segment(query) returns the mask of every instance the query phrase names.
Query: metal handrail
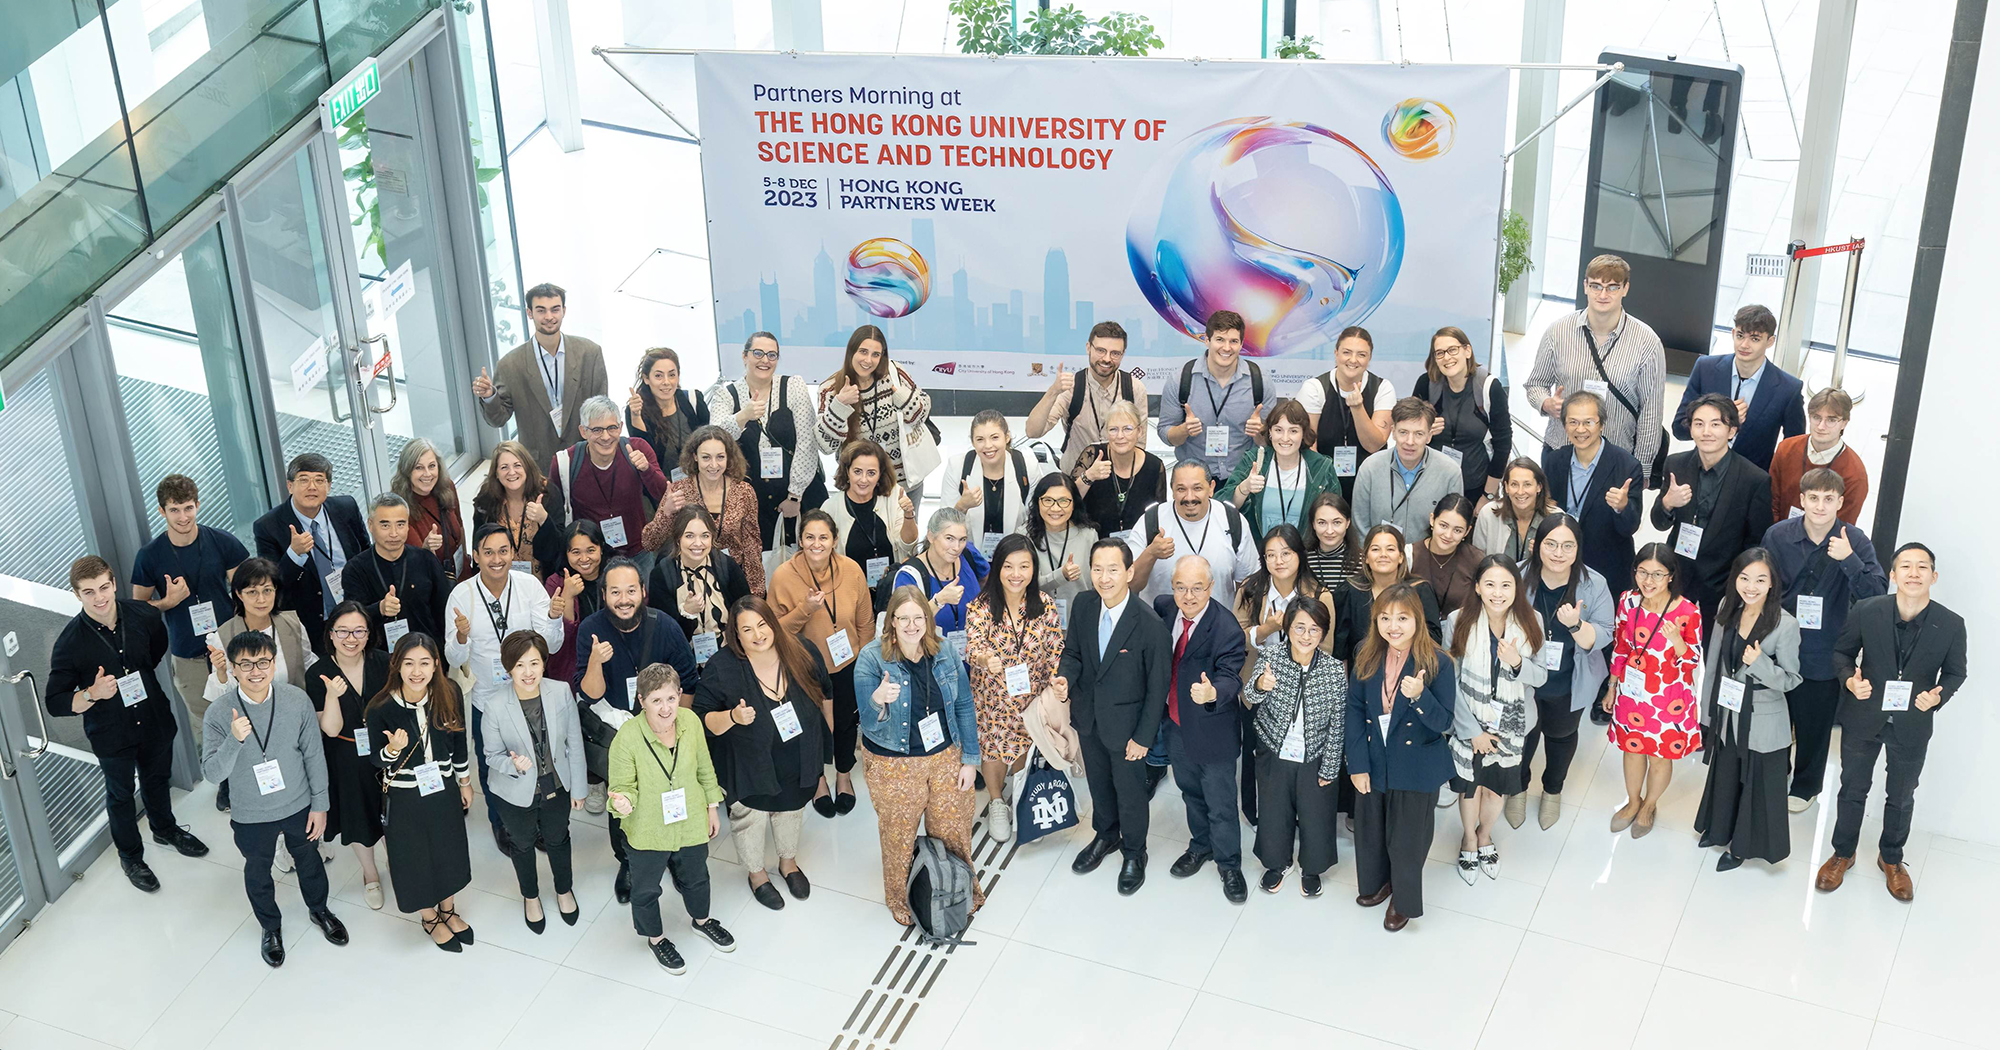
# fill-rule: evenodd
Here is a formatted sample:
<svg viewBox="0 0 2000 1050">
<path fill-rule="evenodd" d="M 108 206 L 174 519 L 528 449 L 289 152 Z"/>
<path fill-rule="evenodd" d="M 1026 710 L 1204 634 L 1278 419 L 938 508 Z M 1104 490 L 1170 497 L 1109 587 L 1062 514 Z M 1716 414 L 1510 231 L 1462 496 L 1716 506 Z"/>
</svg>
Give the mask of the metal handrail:
<svg viewBox="0 0 2000 1050">
<path fill-rule="evenodd" d="M 17 684 L 26 679 L 34 701 L 33 708 L 36 713 L 38 726 L 40 732 L 39 745 L 18 752 L 19 756 L 30 760 L 38 758 L 47 752 L 50 738 L 46 721 L 46 715 L 39 693 L 38 684 L 31 670 L 23 670 L 10 676 L 0 679 L 0 681 L 10 685 Z M 14 775 L 13 771 L 0 764 L 0 779 L 12 779 Z"/>
</svg>

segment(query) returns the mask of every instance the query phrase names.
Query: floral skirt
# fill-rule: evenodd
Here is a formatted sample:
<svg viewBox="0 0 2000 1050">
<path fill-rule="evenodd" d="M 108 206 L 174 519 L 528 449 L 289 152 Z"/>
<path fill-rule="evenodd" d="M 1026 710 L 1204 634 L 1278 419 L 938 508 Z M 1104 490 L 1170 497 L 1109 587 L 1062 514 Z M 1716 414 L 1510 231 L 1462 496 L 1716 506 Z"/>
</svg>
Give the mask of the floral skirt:
<svg viewBox="0 0 2000 1050">
<path fill-rule="evenodd" d="M 1701 729 L 1692 692 L 1683 685 L 1674 684 L 1658 695 L 1632 697 L 1622 688 L 1616 688 L 1609 738 L 1613 744 L 1626 753 L 1673 759 L 1682 758 L 1701 750 Z"/>
</svg>

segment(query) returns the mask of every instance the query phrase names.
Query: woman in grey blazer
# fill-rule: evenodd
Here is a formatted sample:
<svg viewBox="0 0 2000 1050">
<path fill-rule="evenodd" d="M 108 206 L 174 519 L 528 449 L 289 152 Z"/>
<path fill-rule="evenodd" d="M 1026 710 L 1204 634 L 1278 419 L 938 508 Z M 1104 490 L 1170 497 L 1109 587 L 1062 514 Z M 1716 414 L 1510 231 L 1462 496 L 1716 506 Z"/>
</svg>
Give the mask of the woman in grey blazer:
<svg viewBox="0 0 2000 1050">
<path fill-rule="evenodd" d="M 567 684 L 542 678 L 549 654 L 546 640 L 537 632 L 519 629 L 502 640 L 501 659 L 512 687 L 485 697 L 483 757 L 488 804 L 495 807 L 515 851 L 511 854 L 524 904 L 524 923 L 537 935 L 546 928 L 546 916 L 540 902 L 535 855 L 537 839 L 546 848 L 560 914 L 565 924 L 574 925 L 580 912 L 573 894 L 569 811 L 582 807 L 588 791 L 583 740 L 575 699 Z"/>
<path fill-rule="evenodd" d="M 1731 581 L 1711 630 L 1699 693 L 1707 779 L 1695 822 L 1702 847 L 1724 846 L 1716 870 L 1729 871 L 1751 858 L 1777 863 L 1789 855 L 1789 828 L 1786 804 L 1791 736 L 1787 692 L 1801 683 L 1799 624 L 1771 595 L 1781 578 L 1771 555 L 1761 547 L 1741 553 L 1731 566 Z"/>
<path fill-rule="evenodd" d="M 1536 528 L 1528 558 L 1521 564 L 1524 595 L 1540 616 L 1546 634 L 1537 658 L 1548 675 L 1535 689 L 1536 718 L 1523 743 L 1522 769 L 1531 770 L 1537 747 L 1546 739 L 1548 754 L 1542 777 L 1543 794 L 1538 810 L 1538 825 L 1545 830 L 1557 823 L 1567 773 L 1578 746 L 1578 731 L 1583 712 L 1597 700 L 1608 673 L 1607 655 L 1613 642 L 1616 606 L 1605 577 L 1582 563 L 1580 552 L 1581 529 L 1576 519 L 1560 511 L 1551 511 Z M 1525 819 L 1526 792 L 1507 797 L 1502 809 L 1510 827 L 1519 828 Z"/>
</svg>

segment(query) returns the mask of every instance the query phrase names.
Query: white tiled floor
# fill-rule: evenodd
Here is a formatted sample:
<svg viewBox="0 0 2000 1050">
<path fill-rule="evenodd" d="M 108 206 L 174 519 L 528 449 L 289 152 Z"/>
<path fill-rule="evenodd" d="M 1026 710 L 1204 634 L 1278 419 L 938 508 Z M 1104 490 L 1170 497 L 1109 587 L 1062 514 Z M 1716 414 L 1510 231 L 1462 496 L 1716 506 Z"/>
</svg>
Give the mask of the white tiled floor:
<svg viewBox="0 0 2000 1050">
<path fill-rule="evenodd" d="M 698 1045 L 901 1050 L 940 1047 L 1305 1045 L 1346 1048 L 1679 1048 L 1718 1030 L 1754 1045 L 1902 1050 L 2000 1046 L 1984 1003 L 2000 972 L 1989 945 L 2000 915 L 1988 892 L 2000 877 L 2000 849 L 1918 834 L 1908 849 L 1919 897 L 1908 906 L 1889 898 L 1873 865 L 1874 813 L 1848 886 L 1829 896 L 1811 889 L 1831 818 L 1819 806 L 1792 819 L 1792 857 L 1720 874 L 1685 824 L 1701 790 L 1702 766 L 1686 762 L 1662 804 L 1660 826 L 1643 841 L 1608 833 L 1609 812 L 1623 801 L 1616 754 L 1587 730 L 1557 826 L 1502 830 L 1503 878 L 1465 887 L 1446 864 L 1456 847 L 1456 814 L 1441 810 L 1427 881 L 1427 914 L 1398 936 L 1380 930 L 1380 912 L 1355 907 L 1349 837 L 1320 900 L 1302 899 L 1291 877 L 1282 892 L 1235 908 L 1222 899 L 1212 868 L 1181 882 L 1165 871 L 1186 842 L 1185 820 L 1170 780 L 1155 801 L 1149 884 L 1131 899 L 1113 893 L 1115 862 L 1083 878 L 1067 870 L 1080 830 L 1022 848 L 976 840 L 991 897 L 964 946 L 949 953 L 909 950 L 880 902 L 878 841 L 865 794 L 855 814 L 829 822 L 809 813 L 801 860 L 816 882 L 812 897 L 774 914 L 753 903 L 725 832 L 712 863 L 714 911 L 740 938 L 737 952 L 719 955 L 688 932 L 669 899 L 668 924 L 690 963 L 682 977 L 660 972 L 609 893 L 613 868 L 600 818 L 578 817 L 578 886 L 585 919 L 535 936 L 518 924 L 511 874 L 473 815 L 474 884 L 460 900 L 480 939 L 461 956 L 435 954 L 408 918 L 364 908 L 353 856 L 342 848 L 331 863 L 336 907 L 354 943 L 333 949 L 305 922 L 292 884 L 281 888 L 291 960 L 277 972 L 264 968 L 224 824 L 199 788 L 178 809 L 218 850 L 204 861 L 150 852 L 165 888 L 154 898 L 129 889 L 107 856 L 0 957 L 0 1050 L 266 1047 L 352 1047 L 356 1010 L 442 1004 L 430 1045 L 485 1050 L 559 1046 L 652 1050 Z"/>
</svg>

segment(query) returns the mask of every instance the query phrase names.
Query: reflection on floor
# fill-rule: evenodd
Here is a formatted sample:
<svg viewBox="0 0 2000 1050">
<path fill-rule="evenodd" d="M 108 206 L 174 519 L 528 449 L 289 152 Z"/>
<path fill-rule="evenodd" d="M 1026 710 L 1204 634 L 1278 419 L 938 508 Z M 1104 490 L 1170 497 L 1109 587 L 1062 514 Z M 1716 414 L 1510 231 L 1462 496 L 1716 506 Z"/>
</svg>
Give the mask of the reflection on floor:
<svg viewBox="0 0 2000 1050">
<path fill-rule="evenodd" d="M 1316 1046 L 1338 1048 L 1687 1047 L 1698 1025 L 1731 1032 L 1749 1045 L 1900 1049 L 2000 1045 L 1982 1003 L 2000 974 L 2000 959 L 1966 931 L 2000 929 L 2000 850 L 1919 833 L 1908 849 L 1917 901 L 1895 902 L 1872 863 L 1876 816 L 1864 827 L 1861 861 L 1838 894 L 1811 890 L 1832 817 L 1824 805 L 1792 818 L 1792 858 L 1719 874 L 1691 831 L 1704 769 L 1683 761 L 1645 840 L 1607 832 L 1608 815 L 1624 801 L 1618 753 L 1587 725 L 1556 825 L 1500 831 L 1501 875 L 1467 887 L 1455 876 L 1456 814 L 1440 811 L 1426 882 L 1428 913 L 1396 936 L 1380 929 L 1381 912 L 1354 906 L 1351 840 L 1343 834 L 1324 898 L 1302 899 L 1294 875 L 1278 893 L 1229 906 L 1210 867 L 1184 882 L 1166 873 L 1188 836 L 1171 780 L 1153 803 L 1149 881 L 1133 898 L 1115 894 L 1115 864 L 1083 877 L 1067 870 L 1083 831 L 1020 847 L 975 837 L 989 897 L 964 946 L 950 952 L 914 950 L 882 906 L 879 849 L 865 790 L 854 814 L 829 821 L 809 812 L 800 857 L 815 892 L 775 913 L 753 903 L 727 833 L 714 843 L 714 912 L 739 938 L 736 952 L 721 956 L 692 934 L 669 891 L 666 927 L 689 961 L 684 977 L 661 972 L 609 893 L 614 868 L 602 817 L 576 816 L 577 880 L 584 921 L 534 935 L 522 928 L 511 869 L 472 815 L 473 883 L 459 901 L 480 939 L 460 957 L 436 955 L 411 917 L 366 909 L 352 852 L 331 848 L 334 907 L 353 932 L 351 946 L 331 948 L 306 921 L 290 879 L 280 890 L 291 960 L 277 972 L 263 967 L 228 831 L 205 786 L 182 799 L 178 815 L 216 848 L 205 861 L 149 852 L 165 888 L 154 898 L 131 890 L 107 855 L 0 958 L 0 1048 L 266 1047 L 278 1030 L 288 1047 L 349 1050 L 364 1019 L 414 1002 L 412 977 L 447 1011 L 426 1037 L 434 1047 L 624 1050 L 697 1046 L 863 1048 Z"/>
</svg>

